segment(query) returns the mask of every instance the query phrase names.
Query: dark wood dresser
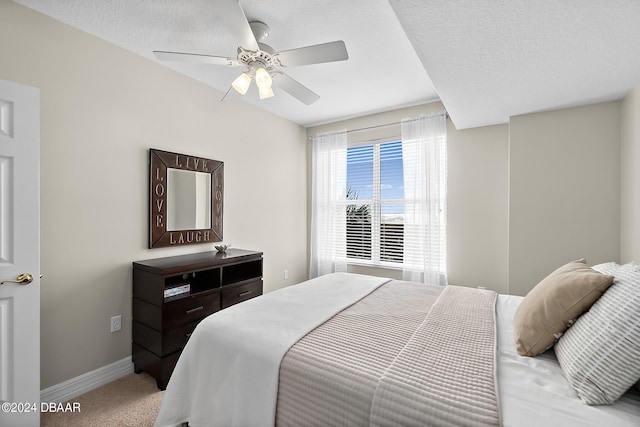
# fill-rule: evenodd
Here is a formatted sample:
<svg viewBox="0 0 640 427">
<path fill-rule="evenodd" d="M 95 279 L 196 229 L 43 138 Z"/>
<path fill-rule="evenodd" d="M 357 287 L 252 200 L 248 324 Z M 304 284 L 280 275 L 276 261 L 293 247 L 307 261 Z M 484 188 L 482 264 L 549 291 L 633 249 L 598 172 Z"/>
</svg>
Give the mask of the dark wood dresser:
<svg viewBox="0 0 640 427">
<path fill-rule="evenodd" d="M 159 388 L 164 391 L 183 348 L 198 323 L 207 316 L 222 309 L 262 294 L 263 290 L 263 263 L 262 252 L 229 248 L 225 253 L 207 252 L 133 262 L 133 296 L 132 357 L 136 374 L 144 371 L 155 377 Z"/>
</svg>

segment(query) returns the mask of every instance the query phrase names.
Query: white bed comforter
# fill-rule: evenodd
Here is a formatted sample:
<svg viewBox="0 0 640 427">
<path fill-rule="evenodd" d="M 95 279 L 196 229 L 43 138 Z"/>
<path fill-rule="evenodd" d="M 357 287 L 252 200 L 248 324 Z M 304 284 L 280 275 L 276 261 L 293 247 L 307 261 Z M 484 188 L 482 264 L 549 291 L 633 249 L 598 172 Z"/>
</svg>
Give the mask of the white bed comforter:
<svg viewBox="0 0 640 427">
<path fill-rule="evenodd" d="M 216 426 L 251 426 L 264 425 L 266 420 L 274 420 L 278 385 L 279 366 L 288 349 L 308 332 L 332 317 L 340 311 L 366 296 L 385 283 L 388 279 L 359 275 L 340 273 L 321 277 L 262 296 L 228 308 L 203 320 L 194 331 L 177 364 L 166 391 L 155 426 L 175 426 L 187 421 L 191 427 L 210 426 L 214 419 Z"/>
</svg>

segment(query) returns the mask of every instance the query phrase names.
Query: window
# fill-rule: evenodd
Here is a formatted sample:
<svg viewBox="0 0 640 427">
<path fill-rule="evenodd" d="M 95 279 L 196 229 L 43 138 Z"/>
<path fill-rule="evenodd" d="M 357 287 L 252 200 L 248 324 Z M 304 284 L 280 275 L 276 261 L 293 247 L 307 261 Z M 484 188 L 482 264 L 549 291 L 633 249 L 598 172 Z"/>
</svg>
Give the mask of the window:
<svg viewBox="0 0 640 427">
<path fill-rule="evenodd" d="M 403 261 L 404 221 L 404 208 L 405 204 L 403 186 L 402 142 L 395 141 L 347 148 L 347 258 L 353 261 L 374 264 L 385 264 L 390 263 L 400 266 Z"/>
<path fill-rule="evenodd" d="M 347 263 L 363 263 L 376 266 L 402 268 L 403 280 L 446 285 L 446 180 L 447 174 L 446 113 L 433 113 L 428 116 L 422 115 L 416 119 L 403 119 L 400 123 L 402 138 L 391 142 L 387 139 L 383 141 L 347 146 L 347 131 L 326 132 L 313 138 L 311 223 L 310 248 L 310 277 L 347 270 Z"/>
</svg>

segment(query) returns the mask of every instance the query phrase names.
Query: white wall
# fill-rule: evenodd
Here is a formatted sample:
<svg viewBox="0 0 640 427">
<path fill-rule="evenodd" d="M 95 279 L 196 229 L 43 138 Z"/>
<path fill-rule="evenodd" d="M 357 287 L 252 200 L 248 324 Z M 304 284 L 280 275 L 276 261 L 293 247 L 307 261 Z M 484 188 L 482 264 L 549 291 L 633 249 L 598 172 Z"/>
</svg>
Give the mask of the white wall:
<svg viewBox="0 0 640 427">
<path fill-rule="evenodd" d="M 640 85 L 638 85 L 624 99 L 622 103 L 621 168 L 621 231 L 620 236 L 621 242 L 620 261 L 624 263 L 632 261 L 640 262 Z"/>
<path fill-rule="evenodd" d="M 509 168 L 509 289 L 511 294 L 524 295 L 543 278 L 558 267 L 572 260 L 585 257 L 589 265 L 607 261 L 618 261 L 620 244 L 620 102 L 611 102 L 587 106 L 513 117 L 510 119 Z"/>
<path fill-rule="evenodd" d="M 153 62 L 9 1 L 0 2 L 0 78 L 41 88 L 41 271 L 44 276 L 41 291 L 41 385 L 43 389 L 131 355 L 131 261 L 211 250 L 213 245 L 199 245 L 148 250 L 148 148 L 155 148 L 225 161 L 224 241 L 237 247 L 264 251 L 264 272 L 266 292 L 307 278 L 306 178 L 305 129 L 247 104 L 219 104 L 222 93 Z M 122 313 L 123 331 L 110 334 L 109 318 Z M 283 281 L 283 270 L 289 270 L 289 281 Z"/>
</svg>

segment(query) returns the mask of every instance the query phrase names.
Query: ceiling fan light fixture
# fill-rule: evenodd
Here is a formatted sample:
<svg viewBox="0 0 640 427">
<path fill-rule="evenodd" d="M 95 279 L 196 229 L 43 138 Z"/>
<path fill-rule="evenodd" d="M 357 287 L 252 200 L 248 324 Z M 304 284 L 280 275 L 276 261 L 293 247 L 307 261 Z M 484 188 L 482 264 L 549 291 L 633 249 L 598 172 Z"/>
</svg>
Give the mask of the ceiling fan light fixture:
<svg viewBox="0 0 640 427">
<path fill-rule="evenodd" d="M 232 84 L 232 87 L 238 92 L 244 96 L 247 92 L 251 82 L 251 78 L 247 73 L 243 73 L 235 79 Z"/>
<path fill-rule="evenodd" d="M 272 84 L 272 79 L 269 73 L 263 68 L 258 68 L 255 73 L 256 83 L 258 87 L 262 90 L 270 89 Z"/>
<path fill-rule="evenodd" d="M 261 100 L 273 97 L 274 95 L 274 93 L 271 87 L 261 88 L 259 86 L 259 96 Z"/>
</svg>

